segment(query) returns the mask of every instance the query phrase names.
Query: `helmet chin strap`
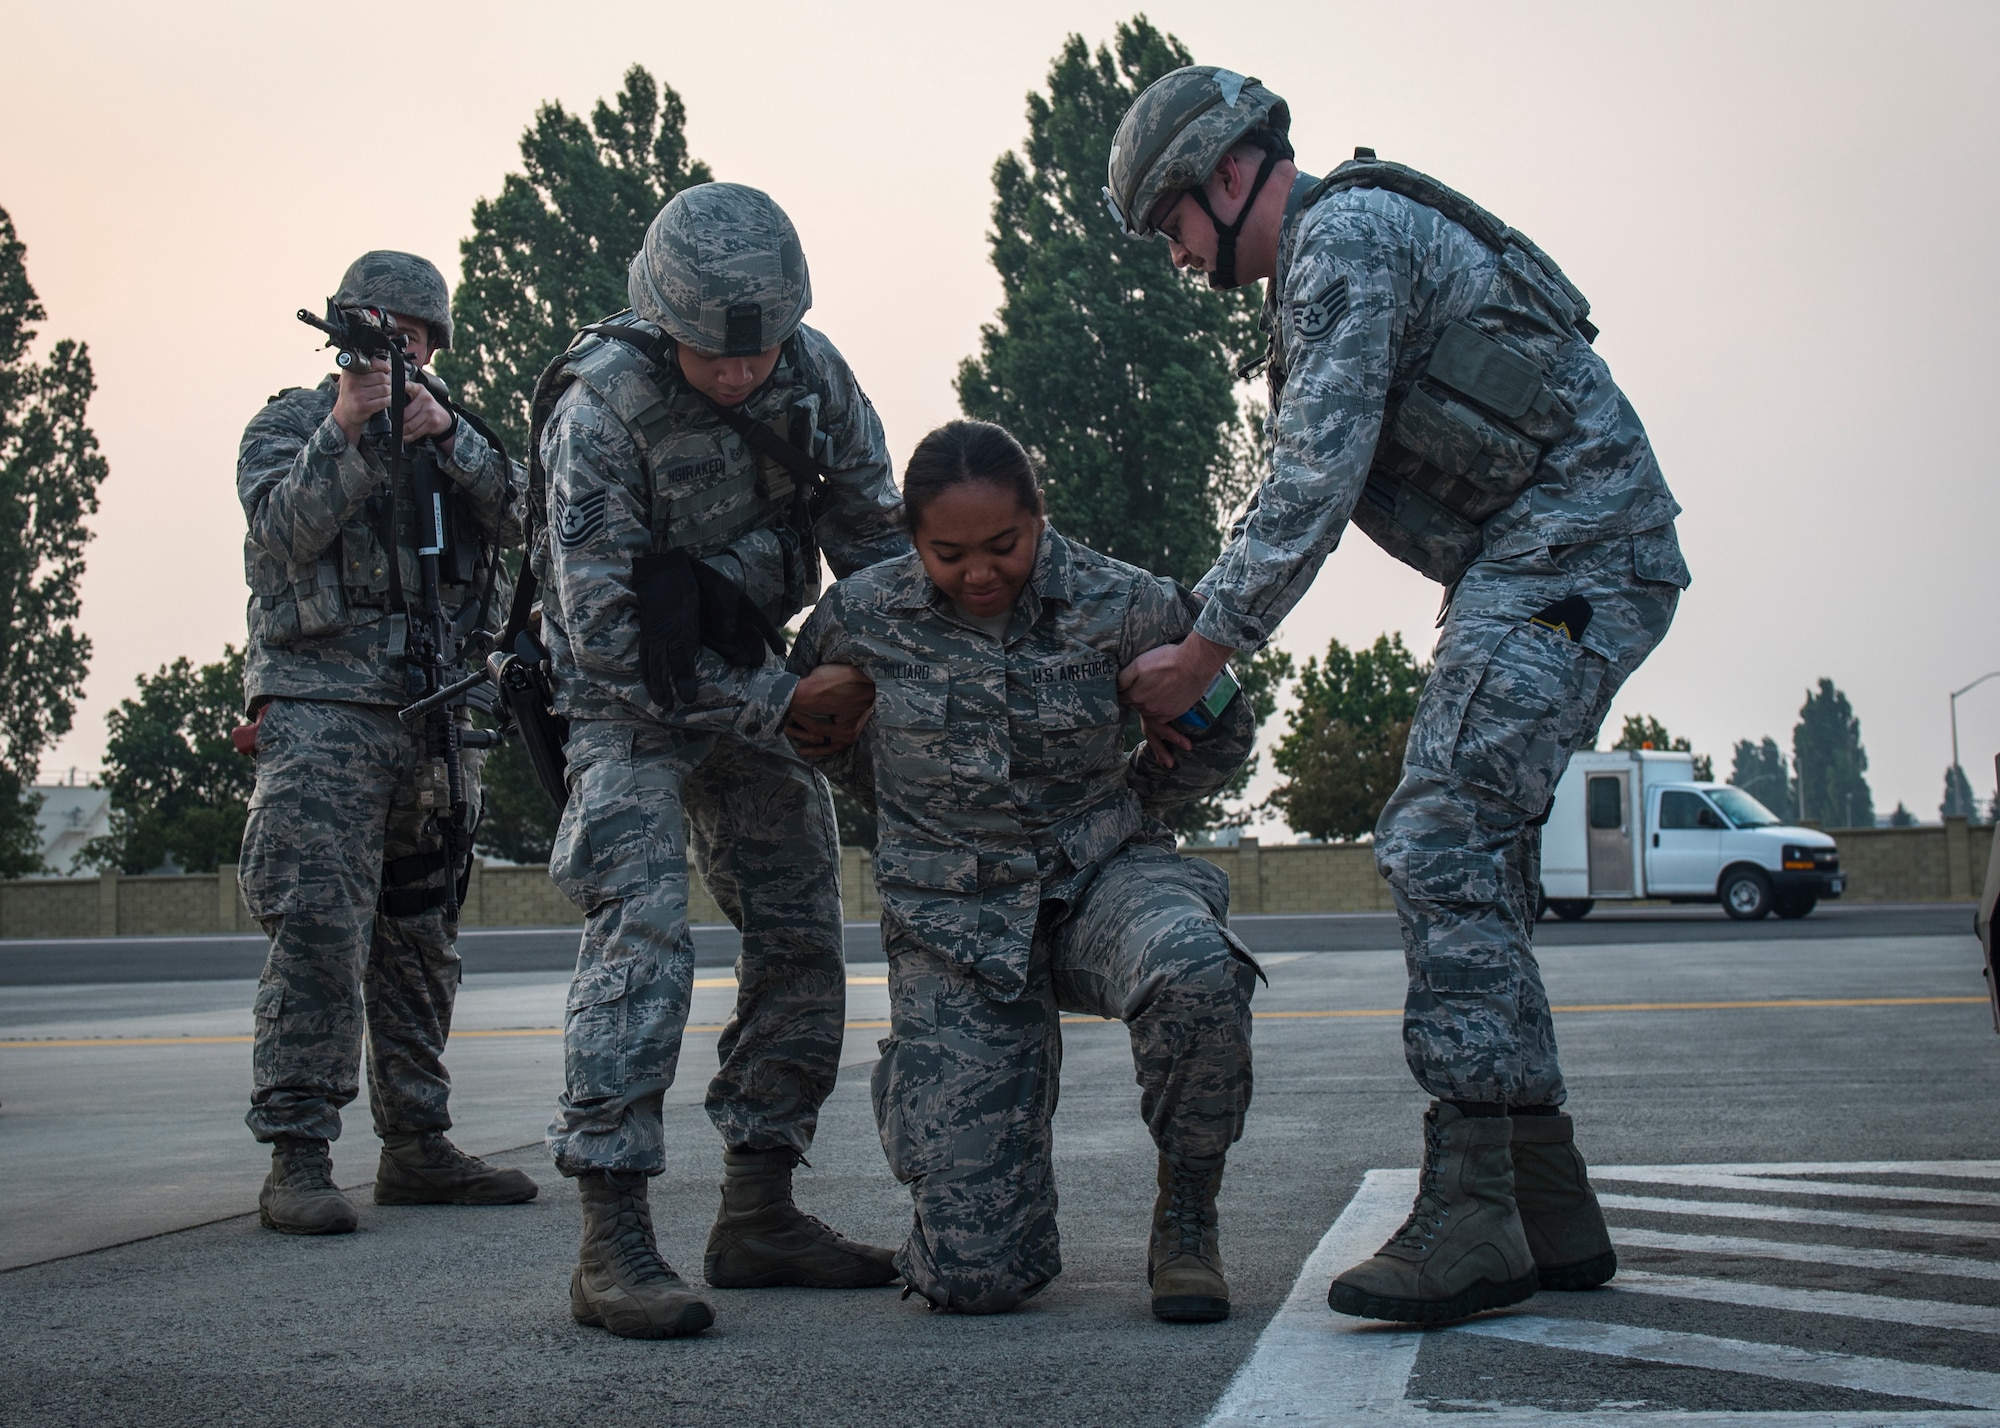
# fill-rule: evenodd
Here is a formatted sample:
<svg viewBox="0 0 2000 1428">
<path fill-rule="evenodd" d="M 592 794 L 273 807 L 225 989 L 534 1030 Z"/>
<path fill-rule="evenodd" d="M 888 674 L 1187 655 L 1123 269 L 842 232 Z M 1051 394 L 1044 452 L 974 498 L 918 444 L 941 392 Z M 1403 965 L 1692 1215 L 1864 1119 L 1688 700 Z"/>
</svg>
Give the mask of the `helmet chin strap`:
<svg viewBox="0 0 2000 1428">
<path fill-rule="evenodd" d="M 1264 157 L 1234 222 L 1226 225 L 1216 215 L 1201 184 L 1188 190 L 1189 194 L 1208 217 L 1217 236 L 1215 286 L 1228 289 L 1238 286 L 1236 271 L 1236 251 L 1238 238 L 1250 215 L 1256 201 L 1277 163 L 1289 147 L 1264 143 Z"/>
</svg>

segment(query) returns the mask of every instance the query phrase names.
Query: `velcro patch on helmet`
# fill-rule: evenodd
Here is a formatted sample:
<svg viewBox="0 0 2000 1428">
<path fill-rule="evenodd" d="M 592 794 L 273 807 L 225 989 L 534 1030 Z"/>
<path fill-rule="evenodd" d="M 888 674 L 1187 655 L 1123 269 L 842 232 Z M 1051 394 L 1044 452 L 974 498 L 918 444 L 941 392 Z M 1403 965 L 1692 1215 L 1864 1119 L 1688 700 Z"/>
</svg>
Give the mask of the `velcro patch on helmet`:
<svg viewBox="0 0 2000 1428">
<path fill-rule="evenodd" d="M 762 352 L 762 305 L 754 302 L 741 302 L 730 305 L 726 311 L 725 356 L 749 356 Z"/>
<path fill-rule="evenodd" d="M 1319 341 L 1334 331 L 1341 323 L 1350 309 L 1349 285 L 1345 274 L 1336 274 L 1312 299 L 1295 307 L 1293 318 L 1294 330 L 1300 340 L 1310 342 Z"/>
</svg>

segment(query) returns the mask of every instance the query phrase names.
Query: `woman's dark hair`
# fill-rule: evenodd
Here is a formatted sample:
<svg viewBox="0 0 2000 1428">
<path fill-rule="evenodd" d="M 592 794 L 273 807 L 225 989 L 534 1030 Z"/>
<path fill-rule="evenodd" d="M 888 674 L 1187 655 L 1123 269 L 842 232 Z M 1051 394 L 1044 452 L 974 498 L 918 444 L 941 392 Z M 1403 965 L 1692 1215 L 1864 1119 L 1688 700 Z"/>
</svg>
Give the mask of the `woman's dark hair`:
<svg viewBox="0 0 2000 1428">
<path fill-rule="evenodd" d="M 1023 507 L 1039 515 L 1043 510 L 1042 492 L 1032 460 L 1011 433 L 996 424 L 957 419 L 932 431 L 919 442 L 906 464 L 902 490 L 906 528 L 914 534 L 929 503 L 942 492 L 969 482 L 981 482 L 1009 490 Z"/>
</svg>

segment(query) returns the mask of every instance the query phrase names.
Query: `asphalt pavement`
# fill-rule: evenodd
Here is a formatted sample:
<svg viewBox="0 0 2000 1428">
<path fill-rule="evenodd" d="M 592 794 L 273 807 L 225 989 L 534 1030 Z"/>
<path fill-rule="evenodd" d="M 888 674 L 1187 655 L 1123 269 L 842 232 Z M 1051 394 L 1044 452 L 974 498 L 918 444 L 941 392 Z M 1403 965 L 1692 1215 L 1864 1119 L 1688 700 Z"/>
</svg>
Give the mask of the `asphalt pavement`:
<svg viewBox="0 0 2000 1428">
<path fill-rule="evenodd" d="M 147 973 L 122 980 L 82 977 L 55 952 L 8 946 L 0 1026 L 0 1424 L 585 1424 L 1330 1424 L 1426 1421 L 1472 1411 L 1481 1424 L 2000 1424 L 2000 1060 L 1964 906 L 1901 909 L 1825 907 L 1802 923 L 1732 924 L 1710 910 L 1632 911 L 1539 929 L 1581 1144 L 1598 1170 L 1626 1270 L 1608 1291 L 1534 1297 L 1519 1309 L 1424 1333 L 1339 1321 L 1324 1308 L 1325 1278 L 1391 1232 L 1408 1204 L 1424 1099 L 1402 1067 L 1398 1015 L 1404 977 L 1389 918 L 1240 919 L 1271 980 L 1256 1001 L 1257 1096 L 1221 1198 L 1235 1315 L 1220 1326 L 1165 1326 L 1150 1319 L 1142 1276 L 1153 1165 L 1121 1028 L 1083 1019 L 1067 1025 L 1057 1149 L 1065 1273 L 1019 1312 L 986 1320 L 934 1315 L 894 1292 L 716 1291 L 717 1326 L 693 1342 L 624 1342 L 570 1322 L 565 1289 L 579 1226 L 576 1202 L 537 1144 L 561 1076 L 559 1026 L 573 933 L 517 935 L 516 953 L 561 961 L 499 971 L 473 933 L 453 1048 L 455 1138 L 543 1183 L 535 1204 L 494 1209 L 378 1208 L 365 1202 L 375 1146 L 361 1102 L 335 1150 L 336 1173 L 364 1202 L 360 1234 L 297 1240 L 262 1231 L 252 1210 L 264 1160 L 239 1121 L 247 1093 L 250 965 L 228 973 L 186 970 L 183 950 L 98 943 L 90 955 Z M 850 1234 L 892 1243 L 907 1229 L 907 1197 L 884 1170 L 866 1087 L 886 1008 L 879 952 L 851 944 L 848 1045 L 799 1190 L 803 1205 Z M 733 983 L 707 960 L 668 1117 L 669 1168 L 653 1190 L 663 1249 L 695 1276 L 720 1174 L 720 1145 L 699 1104 Z"/>
</svg>

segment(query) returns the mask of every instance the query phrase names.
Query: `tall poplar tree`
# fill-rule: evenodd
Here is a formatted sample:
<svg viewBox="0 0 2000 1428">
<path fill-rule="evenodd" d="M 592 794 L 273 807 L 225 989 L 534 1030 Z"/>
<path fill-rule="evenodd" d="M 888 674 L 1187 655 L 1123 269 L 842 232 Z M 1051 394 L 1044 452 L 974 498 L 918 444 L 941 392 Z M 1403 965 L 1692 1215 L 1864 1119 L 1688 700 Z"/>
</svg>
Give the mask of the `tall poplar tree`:
<svg viewBox="0 0 2000 1428">
<path fill-rule="evenodd" d="M 0 684 L 8 693 L 0 712 L 0 877 L 42 872 L 35 816 L 38 800 L 27 794 L 47 745 L 69 730 L 88 664 L 91 641 L 77 629 L 84 546 L 91 536 L 83 521 L 98 510 L 98 489 L 108 470 L 85 416 L 96 383 L 86 344 L 58 340 L 39 363 L 31 353 L 38 323 L 47 317 L 25 272 L 25 248 L 7 212 L 0 208 Z"/>
<path fill-rule="evenodd" d="M 1742 789 L 1780 817 L 1788 820 L 1797 818 L 1797 793 L 1785 755 L 1776 741 L 1766 735 L 1760 742 L 1738 741 L 1734 748 L 1730 783 Z"/>
<path fill-rule="evenodd" d="M 1816 689 L 1808 692 L 1792 737 L 1801 816 L 1829 827 L 1873 827 L 1874 820 L 1873 797 L 1865 776 L 1868 763 L 1857 718 L 1846 695 L 1828 678 L 1821 678 Z"/>
<path fill-rule="evenodd" d="M 1106 209 L 1102 195 L 1111 140 L 1127 107 L 1152 80 L 1193 61 L 1183 44 L 1140 17 L 1117 27 L 1112 44 L 1092 52 L 1081 35 L 1070 35 L 1048 73 L 1048 91 L 1027 96 L 1027 143 L 995 162 L 991 257 L 1004 293 L 997 321 L 982 328 L 980 354 L 961 363 L 956 386 L 964 413 L 1008 427 L 1042 463 L 1050 516 L 1061 530 L 1108 554 L 1192 585 L 1220 550 L 1220 515 L 1244 495 L 1250 476 L 1233 368 L 1260 344 L 1255 321 L 1261 291 L 1254 285 L 1226 293 L 1211 291 L 1201 276 L 1176 272 L 1164 242 L 1128 240 Z"/>
</svg>

